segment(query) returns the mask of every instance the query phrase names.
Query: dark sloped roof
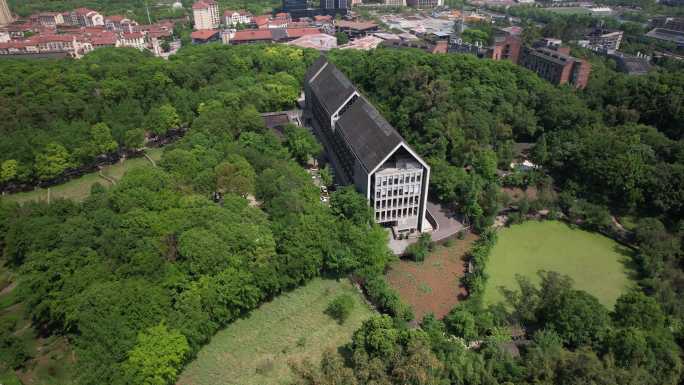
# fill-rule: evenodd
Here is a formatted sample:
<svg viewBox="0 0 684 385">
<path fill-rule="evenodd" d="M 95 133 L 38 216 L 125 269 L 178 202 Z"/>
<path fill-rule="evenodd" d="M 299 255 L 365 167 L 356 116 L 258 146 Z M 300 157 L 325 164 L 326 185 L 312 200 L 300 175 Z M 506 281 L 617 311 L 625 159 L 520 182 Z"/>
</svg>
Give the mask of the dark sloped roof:
<svg viewBox="0 0 684 385">
<path fill-rule="evenodd" d="M 323 105 L 331 116 L 356 90 L 348 78 L 337 69 L 333 64 L 328 62 L 325 58 L 321 57 L 312 66 L 311 72 L 307 74 L 307 79 L 313 92 L 315 93 L 317 98 Z"/>
<path fill-rule="evenodd" d="M 342 115 L 336 124 L 352 149 L 369 173 L 382 162 L 403 139 L 396 131 L 380 114 L 371 104 L 362 97 L 359 97 Z"/>
</svg>

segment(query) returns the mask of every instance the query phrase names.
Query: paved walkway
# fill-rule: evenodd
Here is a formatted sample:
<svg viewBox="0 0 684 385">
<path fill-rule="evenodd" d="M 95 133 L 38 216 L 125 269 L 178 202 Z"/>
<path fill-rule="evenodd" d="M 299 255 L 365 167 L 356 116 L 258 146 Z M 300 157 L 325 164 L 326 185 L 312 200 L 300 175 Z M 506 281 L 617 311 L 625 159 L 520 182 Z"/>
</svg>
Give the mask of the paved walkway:
<svg viewBox="0 0 684 385">
<path fill-rule="evenodd" d="M 430 232 L 433 241 L 440 241 L 454 235 L 465 228 L 464 224 L 458 219 L 456 214 L 442 205 L 428 201 L 427 208 L 437 223 L 438 230 Z M 408 246 L 416 242 L 419 239 L 416 238 L 400 240 L 393 239 L 392 234 L 390 229 L 387 229 L 389 236 L 389 247 L 395 255 L 402 255 Z"/>
</svg>

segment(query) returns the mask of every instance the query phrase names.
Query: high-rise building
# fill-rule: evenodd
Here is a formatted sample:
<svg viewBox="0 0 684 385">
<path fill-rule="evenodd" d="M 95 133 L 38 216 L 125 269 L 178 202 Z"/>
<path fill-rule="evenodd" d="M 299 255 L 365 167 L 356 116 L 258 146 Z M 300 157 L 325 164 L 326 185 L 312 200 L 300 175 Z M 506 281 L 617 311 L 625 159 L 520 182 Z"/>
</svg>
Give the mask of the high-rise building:
<svg viewBox="0 0 684 385">
<path fill-rule="evenodd" d="M 13 18 L 9 8 L 6 0 L 0 0 L 0 25 L 5 25 L 9 24 L 13 22 Z"/>
<path fill-rule="evenodd" d="M 589 48 L 601 51 L 618 51 L 623 37 L 623 31 L 619 30 L 609 30 L 596 28 L 584 37 L 589 41 Z"/>
<path fill-rule="evenodd" d="M 320 0 L 320 6 L 322 14 L 347 14 L 351 10 L 352 0 Z"/>
<path fill-rule="evenodd" d="M 402 236 L 424 231 L 426 221 L 426 210 L 430 170 L 429 166 L 421 159 L 369 101 L 362 96 L 346 76 L 322 56 L 308 70 L 305 79 L 305 120 L 311 124 L 324 145 L 334 168 L 336 177 L 343 184 L 353 184 L 359 192 L 365 196 L 371 206 L 376 222 L 393 230 L 395 235 Z"/>
<path fill-rule="evenodd" d="M 200 0 L 196 2 L 192 6 L 193 11 L 194 27 L 196 30 L 215 29 L 219 27 L 221 22 L 217 2 L 213 0 Z"/>
</svg>

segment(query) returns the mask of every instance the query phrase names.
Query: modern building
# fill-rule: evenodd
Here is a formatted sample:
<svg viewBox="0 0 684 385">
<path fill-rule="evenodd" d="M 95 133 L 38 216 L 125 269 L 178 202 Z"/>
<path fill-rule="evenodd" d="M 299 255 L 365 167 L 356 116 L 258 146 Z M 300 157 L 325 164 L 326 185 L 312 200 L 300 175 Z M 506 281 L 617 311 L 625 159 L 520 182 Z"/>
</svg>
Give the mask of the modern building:
<svg viewBox="0 0 684 385">
<path fill-rule="evenodd" d="M 586 87 L 591 69 L 591 65 L 587 61 L 570 56 L 566 50 L 556 50 L 545 47 L 523 47 L 520 56 L 518 64 L 535 72 L 541 77 L 556 85 L 569 84 L 577 88 L 582 89 Z"/>
<path fill-rule="evenodd" d="M 322 14 L 331 15 L 336 15 L 338 14 L 342 15 L 346 15 L 351 9 L 352 4 L 350 0 L 320 0 L 320 8 Z"/>
<path fill-rule="evenodd" d="M 217 29 L 221 22 L 218 7 L 218 3 L 214 0 L 200 0 L 195 2 L 192 7 L 193 11 L 194 29 L 199 30 Z"/>
<path fill-rule="evenodd" d="M 593 30 L 584 37 L 588 42 L 588 48 L 599 51 L 603 51 L 606 52 L 619 50 L 620 45 L 623 38 L 623 31 L 619 30 L 609 30 L 597 28 Z"/>
<path fill-rule="evenodd" d="M 407 0 L 407 5 L 412 7 L 419 8 L 433 8 L 439 6 L 443 6 L 445 1 L 441 0 Z"/>
<path fill-rule="evenodd" d="M 11 24 L 14 20 L 9 8 L 6 0 L 0 0 L 0 26 L 5 25 Z"/>
<path fill-rule="evenodd" d="M 305 79 L 305 120 L 312 126 L 324 145 L 335 170 L 336 178 L 343 184 L 353 184 L 369 201 L 376 222 L 393 230 L 396 237 L 421 232 L 426 228 L 426 209 L 430 171 L 429 167 L 380 114 L 370 102 L 361 95 L 346 76 L 324 57 L 320 57 L 308 70 Z"/>
<path fill-rule="evenodd" d="M 295 15 L 299 17 L 307 15 L 309 8 L 311 8 L 309 4 L 309 0 L 283 0 L 282 7 L 283 11 Z"/>
</svg>

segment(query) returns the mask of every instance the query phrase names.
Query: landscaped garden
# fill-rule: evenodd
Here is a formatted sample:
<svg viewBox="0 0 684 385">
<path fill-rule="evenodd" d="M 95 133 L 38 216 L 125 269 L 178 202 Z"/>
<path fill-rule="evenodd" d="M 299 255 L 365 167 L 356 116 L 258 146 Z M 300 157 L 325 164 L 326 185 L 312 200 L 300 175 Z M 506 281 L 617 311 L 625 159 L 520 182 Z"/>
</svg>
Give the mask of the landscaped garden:
<svg viewBox="0 0 684 385">
<path fill-rule="evenodd" d="M 290 363 L 300 363 L 306 359 L 317 365 L 325 350 L 338 348 L 351 340 L 352 335 L 373 313 L 366 304 L 357 290 L 348 280 L 331 280 L 317 279 L 304 286 L 279 296 L 271 302 L 263 305 L 245 318 L 236 321 L 215 335 L 209 344 L 202 349 L 195 360 L 189 364 L 177 382 L 178 385 L 210 385 L 224 383 L 247 385 L 263 385 L 287 383 L 291 378 Z M 354 305 L 347 319 L 341 324 L 330 316 L 326 310 L 331 302 L 343 294 L 353 297 Z"/>
<path fill-rule="evenodd" d="M 521 275 L 529 278 L 535 283 L 539 281 L 537 274 L 539 270 L 554 271 L 570 276 L 574 281 L 574 288 L 586 291 L 598 298 L 601 303 L 611 309 L 617 299 L 631 284 L 628 274 L 629 249 L 602 235 L 574 228 L 564 223 L 556 221 L 529 221 L 519 225 L 515 225 L 499 231 L 498 240 L 490 255 L 486 270 L 489 277 L 485 292 L 485 302 L 492 304 L 504 299 L 499 287 L 517 289 L 515 275 Z"/>
</svg>

